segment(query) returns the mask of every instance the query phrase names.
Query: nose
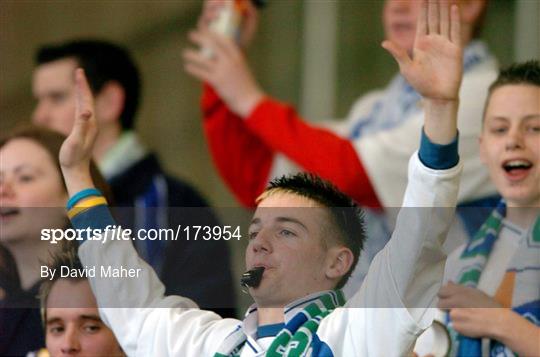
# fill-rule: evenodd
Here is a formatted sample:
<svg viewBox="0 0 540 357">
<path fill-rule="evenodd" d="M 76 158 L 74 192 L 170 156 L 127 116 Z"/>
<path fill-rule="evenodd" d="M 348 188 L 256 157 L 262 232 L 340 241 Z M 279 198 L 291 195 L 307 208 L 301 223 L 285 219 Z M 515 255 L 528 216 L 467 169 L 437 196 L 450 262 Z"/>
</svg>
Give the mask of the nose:
<svg viewBox="0 0 540 357">
<path fill-rule="evenodd" d="M 3 198 L 12 198 L 14 195 L 14 191 L 11 182 L 10 182 L 4 178 L 0 178 L 0 197 Z"/>
<path fill-rule="evenodd" d="M 523 134 L 519 127 L 518 129 L 517 127 L 515 128 L 511 128 L 509 131 L 506 142 L 505 146 L 506 150 L 511 151 L 521 149 L 523 148 Z"/>
<path fill-rule="evenodd" d="M 251 244 L 251 248 L 254 253 L 270 253 L 272 250 L 272 245 L 270 241 L 269 232 L 268 232 L 264 229 L 262 229 L 252 241 Z"/>
<path fill-rule="evenodd" d="M 39 101 L 34 110 L 32 115 L 32 119 L 33 123 L 40 126 L 45 126 L 48 121 L 48 110 L 46 104 L 41 101 Z"/>
<path fill-rule="evenodd" d="M 73 327 L 67 327 L 62 341 L 61 350 L 62 354 L 72 355 L 80 352 L 81 350 L 77 329 Z"/>
</svg>

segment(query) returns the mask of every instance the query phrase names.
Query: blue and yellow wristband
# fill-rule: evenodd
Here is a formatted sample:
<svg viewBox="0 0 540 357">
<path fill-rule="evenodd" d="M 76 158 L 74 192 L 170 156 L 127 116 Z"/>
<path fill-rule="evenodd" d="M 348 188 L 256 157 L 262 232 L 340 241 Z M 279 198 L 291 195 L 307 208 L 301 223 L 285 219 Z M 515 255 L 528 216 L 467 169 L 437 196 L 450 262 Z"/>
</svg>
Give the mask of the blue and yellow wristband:
<svg viewBox="0 0 540 357">
<path fill-rule="evenodd" d="M 70 220 L 79 214 L 93 207 L 100 206 L 102 205 L 107 206 L 107 202 L 99 190 L 93 188 L 89 189 L 86 189 L 79 192 L 69 199 L 67 206 L 67 214 Z"/>
</svg>

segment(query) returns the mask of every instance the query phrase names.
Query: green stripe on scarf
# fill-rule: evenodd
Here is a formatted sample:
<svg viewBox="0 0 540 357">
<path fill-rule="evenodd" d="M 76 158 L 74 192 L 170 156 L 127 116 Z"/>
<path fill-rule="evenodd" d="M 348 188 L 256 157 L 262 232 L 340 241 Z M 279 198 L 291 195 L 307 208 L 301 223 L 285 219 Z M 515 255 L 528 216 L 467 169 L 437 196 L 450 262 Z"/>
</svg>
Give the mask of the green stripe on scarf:
<svg viewBox="0 0 540 357">
<path fill-rule="evenodd" d="M 502 227 L 502 222 L 506 215 L 506 204 L 502 199 L 489 217 L 477 233 L 468 243 L 460 257 L 460 263 L 463 267 L 457 281 L 460 284 L 476 288 L 494 245 L 498 238 Z M 452 327 L 451 321 L 448 327 L 452 340 L 452 352 L 458 356 L 478 356 L 482 355 L 482 350 L 481 339 L 471 338 L 458 334 Z M 540 217 L 538 217 L 533 225 L 532 231 L 533 241 L 540 241 Z"/>
<path fill-rule="evenodd" d="M 303 356 L 310 349 L 313 338 L 317 331 L 321 320 L 328 315 L 336 308 L 344 305 L 346 301 L 343 293 L 340 289 L 323 294 L 294 316 L 277 335 L 266 352 L 266 356 L 272 357 L 293 356 Z M 227 337 L 213 357 L 234 357 L 239 356 L 247 338 L 241 329 L 239 329 Z"/>
</svg>

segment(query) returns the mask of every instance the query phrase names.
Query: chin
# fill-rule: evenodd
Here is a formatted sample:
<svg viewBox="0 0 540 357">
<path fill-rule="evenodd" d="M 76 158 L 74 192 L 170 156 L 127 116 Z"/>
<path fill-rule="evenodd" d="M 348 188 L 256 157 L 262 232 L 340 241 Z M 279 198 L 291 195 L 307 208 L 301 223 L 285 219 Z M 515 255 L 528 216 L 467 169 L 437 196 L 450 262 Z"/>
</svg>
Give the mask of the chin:
<svg viewBox="0 0 540 357">
<path fill-rule="evenodd" d="M 405 49 L 410 54 L 411 54 L 414 46 L 414 37 L 411 38 L 409 34 L 399 33 L 394 33 L 387 37 L 387 39 Z"/>
<path fill-rule="evenodd" d="M 508 205 L 512 207 L 540 207 L 540 194 L 533 194 L 529 192 L 516 192 L 512 190 L 508 190 L 508 192 L 503 195 Z"/>
</svg>

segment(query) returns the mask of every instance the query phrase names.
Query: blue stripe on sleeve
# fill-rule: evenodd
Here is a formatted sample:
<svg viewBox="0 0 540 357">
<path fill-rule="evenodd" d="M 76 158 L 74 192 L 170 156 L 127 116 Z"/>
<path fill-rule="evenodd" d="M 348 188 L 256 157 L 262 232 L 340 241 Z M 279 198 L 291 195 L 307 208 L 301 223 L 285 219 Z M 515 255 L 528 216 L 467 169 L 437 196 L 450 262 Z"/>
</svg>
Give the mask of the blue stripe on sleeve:
<svg viewBox="0 0 540 357">
<path fill-rule="evenodd" d="M 451 143 L 444 145 L 437 144 L 430 141 L 422 128 L 421 142 L 420 144 L 419 155 L 420 161 L 426 166 L 432 169 L 441 170 L 449 169 L 457 165 L 459 161 L 458 146 L 459 133 Z"/>
</svg>

